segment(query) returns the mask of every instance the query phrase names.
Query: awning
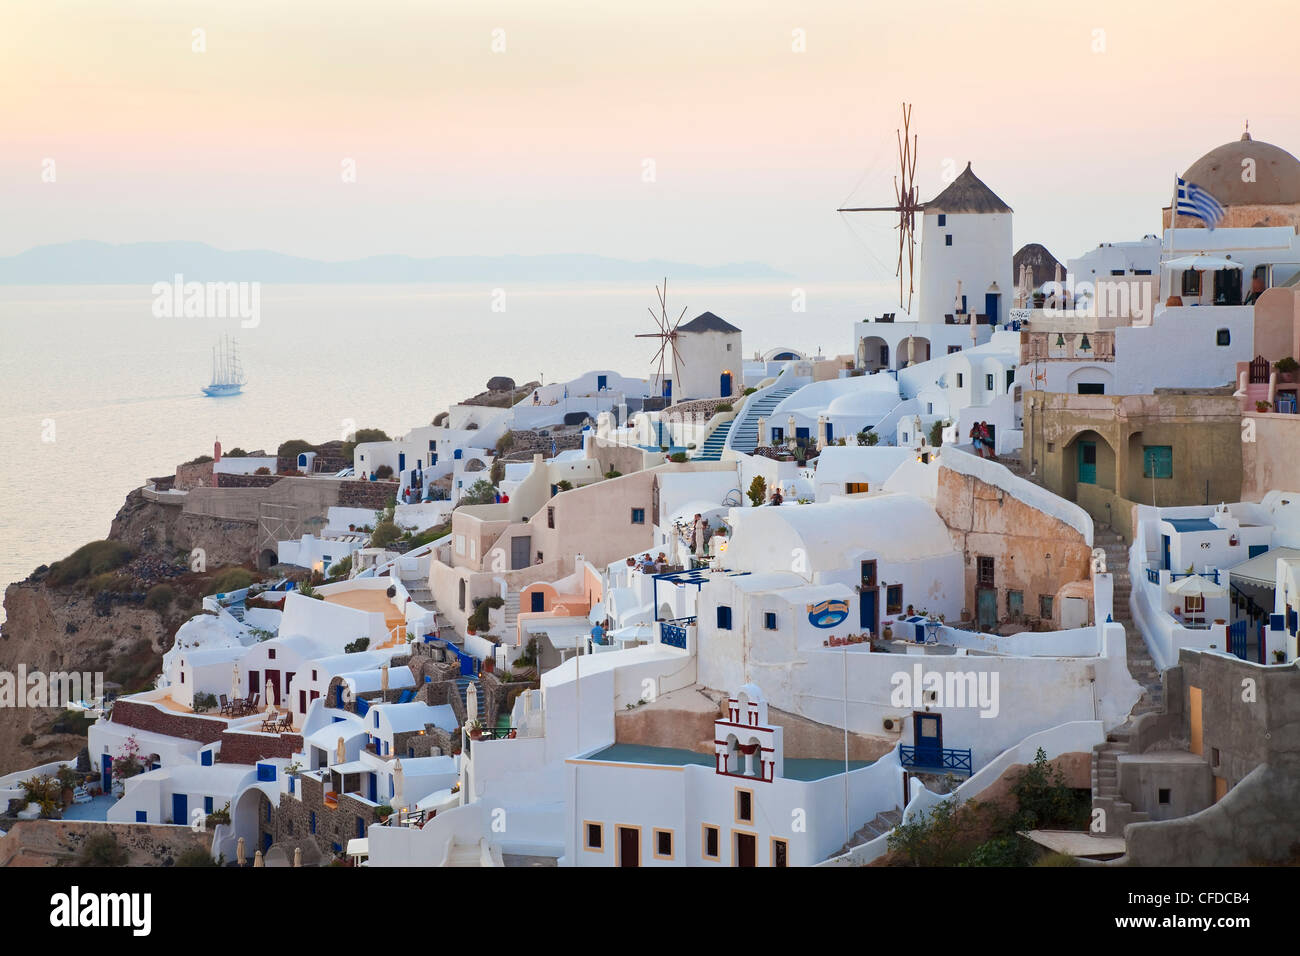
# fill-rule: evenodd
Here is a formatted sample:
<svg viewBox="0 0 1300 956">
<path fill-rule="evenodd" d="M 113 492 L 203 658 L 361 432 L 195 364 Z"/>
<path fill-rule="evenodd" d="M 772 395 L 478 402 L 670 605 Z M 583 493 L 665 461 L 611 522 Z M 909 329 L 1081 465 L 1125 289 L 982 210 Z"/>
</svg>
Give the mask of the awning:
<svg viewBox="0 0 1300 956">
<path fill-rule="evenodd" d="M 364 856 L 368 857 L 369 853 L 368 842 L 368 838 L 353 838 L 348 841 L 346 855 L 350 857 L 359 857 Z"/>
<path fill-rule="evenodd" d="M 551 616 L 539 618 L 521 619 L 520 625 L 524 632 L 531 636 L 545 637 L 556 650 L 574 649 L 583 645 L 591 630 L 591 625 L 585 616 Z"/>
<path fill-rule="evenodd" d="M 1291 562 L 1300 560 L 1300 549 L 1278 547 L 1229 569 L 1228 573 L 1233 580 L 1270 588 L 1274 587 L 1276 582 L 1276 563 L 1279 558 Z"/>
<path fill-rule="evenodd" d="M 1164 265 L 1169 268 L 1174 269 L 1204 271 L 1226 269 L 1244 269 L 1243 263 L 1220 257 L 1205 255 L 1189 255 L 1165 261 Z"/>
</svg>

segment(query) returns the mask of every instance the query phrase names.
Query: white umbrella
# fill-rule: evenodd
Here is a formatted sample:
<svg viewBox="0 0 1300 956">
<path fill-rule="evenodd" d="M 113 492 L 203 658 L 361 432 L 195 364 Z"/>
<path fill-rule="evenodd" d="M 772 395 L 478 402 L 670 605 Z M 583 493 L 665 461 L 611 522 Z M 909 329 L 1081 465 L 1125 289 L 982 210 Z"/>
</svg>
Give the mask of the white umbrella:
<svg viewBox="0 0 1300 956">
<path fill-rule="evenodd" d="M 262 852 L 259 848 L 255 854 L 253 866 L 256 868 L 261 868 L 265 867 L 265 863 Z"/>
<path fill-rule="evenodd" d="M 293 862 L 293 867 L 298 868 L 302 867 L 302 850 L 300 846 L 295 848 Z"/>
<path fill-rule="evenodd" d="M 1184 256 L 1169 260 L 1164 263 L 1165 267 L 1172 269 L 1203 271 L 1225 269 L 1244 269 L 1244 264 L 1230 259 L 1199 254 Z"/>
<path fill-rule="evenodd" d="M 268 712 L 273 711 L 274 689 L 272 681 L 268 677 L 265 687 L 265 698 L 268 705 Z"/>
<path fill-rule="evenodd" d="M 342 763 L 346 762 L 346 751 L 344 738 L 340 736 L 337 741 L 336 756 L 336 763 Z"/>
<path fill-rule="evenodd" d="M 232 700 L 239 699 L 241 695 L 240 674 L 239 664 L 236 662 L 233 667 L 231 698 Z"/>
<path fill-rule="evenodd" d="M 1196 595 L 1216 597 L 1222 596 L 1227 593 L 1227 588 L 1197 574 L 1193 574 L 1170 583 L 1167 588 L 1170 593 L 1178 595 Z"/>
</svg>

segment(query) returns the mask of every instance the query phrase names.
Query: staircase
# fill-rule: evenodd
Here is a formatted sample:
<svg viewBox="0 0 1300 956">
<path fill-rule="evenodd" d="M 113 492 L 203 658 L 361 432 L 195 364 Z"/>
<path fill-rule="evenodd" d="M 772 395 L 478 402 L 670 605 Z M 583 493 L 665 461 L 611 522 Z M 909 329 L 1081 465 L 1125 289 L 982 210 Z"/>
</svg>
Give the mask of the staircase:
<svg viewBox="0 0 1300 956">
<path fill-rule="evenodd" d="M 693 457 L 693 460 L 706 461 L 718 461 L 725 446 L 727 437 L 735 420 L 734 418 L 720 424 L 709 436 Z"/>
<path fill-rule="evenodd" d="M 1125 627 L 1127 664 L 1131 675 L 1145 689 L 1124 724 L 1107 734 L 1107 741 L 1093 748 L 1091 775 L 1094 810 L 1104 810 L 1104 835 L 1121 836 L 1127 824 L 1150 820 L 1149 813 L 1134 810 L 1130 803 L 1122 799 L 1118 781 L 1118 756 L 1129 752 L 1134 719 L 1146 713 L 1164 711 L 1164 689 L 1162 676 L 1156 668 L 1140 631 L 1132 620 L 1130 606 L 1132 583 L 1130 575 L 1128 547 L 1114 529 L 1106 525 L 1094 525 L 1094 545 L 1105 550 L 1107 570 L 1112 574 L 1114 589 L 1113 619 Z"/>
<path fill-rule="evenodd" d="M 520 592 L 508 592 L 504 599 L 504 604 L 502 609 L 504 613 L 504 636 L 509 637 L 517 631 L 517 623 L 520 610 Z"/>
<path fill-rule="evenodd" d="M 486 839 L 482 839 L 473 843 L 449 843 L 441 865 L 447 867 L 495 867 L 504 865 L 499 849 L 488 844 Z"/>
<path fill-rule="evenodd" d="M 729 447 L 736 451 L 750 455 L 758 445 L 758 421 L 760 417 L 769 418 L 774 410 L 783 400 L 803 387 L 803 383 L 778 387 L 772 386 L 762 392 L 753 394 L 743 407 L 741 415 L 731 422 Z"/>
<path fill-rule="evenodd" d="M 833 855 L 837 856 L 846 853 L 854 847 L 870 842 L 891 831 L 902 822 L 902 809 L 897 807 L 892 810 L 882 812 L 854 833 L 850 840 L 845 844 Z"/>
<path fill-rule="evenodd" d="M 467 689 L 472 684 L 476 688 L 477 704 L 477 712 L 473 714 L 466 713 L 466 721 L 476 718 L 486 726 L 486 704 L 485 695 L 479 678 L 470 678 L 461 676 L 456 678 L 457 689 L 463 706 L 467 711 Z"/>
<path fill-rule="evenodd" d="M 246 603 L 244 599 L 240 599 L 239 601 L 226 605 L 226 610 L 237 620 L 241 623 L 245 622 Z"/>
</svg>

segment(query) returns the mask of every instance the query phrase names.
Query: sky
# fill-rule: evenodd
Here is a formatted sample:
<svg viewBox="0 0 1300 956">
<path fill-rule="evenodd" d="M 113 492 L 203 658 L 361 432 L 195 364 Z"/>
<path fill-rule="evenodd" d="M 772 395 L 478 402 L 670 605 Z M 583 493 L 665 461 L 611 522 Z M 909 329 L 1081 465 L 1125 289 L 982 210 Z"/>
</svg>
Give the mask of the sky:
<svg viewBox="0 0 1300 956">
<path fill-rule="evenodd" d="M 392 252 L 412 255 L 596 253 L 627 259 L 661 258 L 703 264 L 755 260 L 807 280 L 878 280 L 892 276 L 897 246 L 889 216 L 841 216 L 836 206 L 891 203 L 901 102 L 910 102 L 919 139 L 917 182 L 923 199 L 935 195 L 966 163 L 1015 210 L 1014 244 L 1041 241 L 1062 260 L 1102 243 L 1156 233 L 1174 173 L 1243 130 L 1300 154 L 1293 47 L 1300 16 L 1295 0 L 1268 0 L 1226 9 L 1220 2 L 966 3 L 798 3 L 664 0 L 651 4 L 589 0 L 314 0 L 116 0 L 3 0 L 0 20 L 0 256 L 73 238 L 118 242 L 183 239 L 333 260 Z"/>
</svg>

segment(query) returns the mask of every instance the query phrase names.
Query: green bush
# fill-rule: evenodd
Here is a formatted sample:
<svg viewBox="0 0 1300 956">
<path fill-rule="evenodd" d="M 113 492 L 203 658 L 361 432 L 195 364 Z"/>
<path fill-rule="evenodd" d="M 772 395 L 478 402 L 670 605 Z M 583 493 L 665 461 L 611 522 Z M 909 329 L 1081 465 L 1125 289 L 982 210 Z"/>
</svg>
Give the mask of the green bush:
<svg viewBox="0 0 1300 956">
<path fill-rule="evenodd" d="M 258 579 L 257 575 L 245 568 L 235 566 L 220 570 L 212 579 L 211 586 L 213 593 L 227 593 L 244 589 L 255 583 Z"/>
<path fill-rule="evenodd" d="M 748 396 L 755 393 L 758 389 L 754 387 L 748 387 L 744 389 L 743 394 L 744 396 Z"/>
<path fill-rule="evenodd" d="M 766 500 L 766 482 L 764 477 L 760 475 L 756 475 L 752 480 L 746 494 L 754 507 L 762 506 Z"/>
<path fill-rule="evenodd" d="M 411 536 L 410 543 L 412 548 L 417 548 L 423 545 L 439 539 L 450 533 L 451 526 L 449 521 L 444 523 L 425 529 L 418 534 Z"/>
<path fill-rule="evenodd" d="M 95 575 L 84 582 L 84 587 L 89 594 L 99 594 L 105 592 L 133 592 L 136 588 L 136 582 L 130 576 L 112 572 L 108 572 L 101 574 Z"/>
<path fill-rule="evenodd" d="M 145 606 L 152 610 L 161 612 L 167 609 L 176 597 L 176 592 L 172 587 L 166 584 L 159 584 L 151 588 L 145 600 Z"/>
<path fill-rule="evenodd" d="M 668 456 L 668 460 L 675 463 L 683 463 L 689 460 L 685 452 L 674 452 Z"/>
<path fill-rule="evenodd" d="M 374 477 L 378 480 L 387 480 L 392 479 L 394 473 L 392 467 L 384 463 L 374 470 Z"/>
<path fill-rule="evenodd" d="M 371 535 L 370 546 L 376 548 L 384 548 L 404 535 L 392 520 L 386 520 L 379 523 Z"/>
<path fill-rule="evenodd" d="M 344 646 L 344 653 L 355 653 L 365 651 L 369 646 L 371 640 L 367 637 L 360 637 Z"/>
<path fill-rule="evenodd" d="M 930 425 L 928 438 L 930 447 L 940 447 L 943 442 L 942 434 L 944 425 L 942 420 L 937 420 Z"/>
<path fill-rule="evenodd" d="M 128 852 L 118 844 L 117 840 L 111 832 L 100 832 L 89 835 L 83 845 L 78 858 L 79 865 L 90 867 L 121 867 L 127 864 L 129 857 Z"/>
<path fill-rule="evenodd" d="M 1300 369 L 1300 365 L 1295 358 L 1288 356 L 1274 363 L 1274 367 L 1280 372 L 1285 373 L 1294 372 Z"/>
<path fill-rule="evenodd" d="M 496 490 L 489 480 L 483 479 L 478 479 L 464 492 L 458 502 L 457 506 L 489 504 L 494 503 L 496 498 Z"/>
<path fill-rule="evenodd" d="M 71 585 L 89 576 L 101 574 L 115 570 L 128 562 L 132 556 L 130 548 L 119 541 L 100 540 L 83 545 L 66 558 L 51 565 L 46 576 L 46 582 L 55 586 Z"/>
<path fill-rule="evenodd" d="M 613 479 L 619 477 L 621 477 L 622 473 L 614 469 L 612 469 L 604 474 L 605 479 Z"/>
<path fill-rule="evenodd" d="M 351 554 L 340 560 L 334 562 L 329 569 L 329 581 L 340 581 L 346 579 L 351 572 L 353 562 Z"/>
<path fill-rule="evenodd" d="M 573 489 L 573 484 L 566 479 L 563 479 L 557 482 L 555 487 L 557 492 L 564 492 Z"/>
<path fill-rule="evenodd" d="M 725 413 L 734 411 L 734 407 L 732 403 L 720 403 L 715 408 L 715 413 Z"/>
<path fill-rule="evenodd" d="M 873 431 L 865 430 L 858 434 L 859 443 L 868 446 L 874 446 L 878 444 L 880 439 L 878 434 Z"/>
<path fill-rule="evenodd" d="M 468 626 L 473 628 L 478 632 L 487 631 L 489 624 L 489 610 L 504 607 L 504 600 L 499 596 L 493 595 L 476 603 L 473 611 L 468 618 Z"/>
<path fill-rule="evenodd" d="M 195 846 L 183 851 L 176 859 L 174 865 L 180 867 L 213 867 L 217 865 L 209 853 L 199 846 Z"/>
<path fill-rule="evenodd" d="M 316 450 L 316 446 L 306 440 L 298 439 L 284 441 L 277 449 L 277 457 L 291 459 L 296 459 L 297 455 L 306 452 L 312 452 Z"/>
<path fill-rule="evenodd" d="M 239 447 L 235 447 L 224 453 L 223 457 L 239 458 L 240 457 L 247 457 L 248 455 L 247 451 Z"/>
<path fill-rule="evenodd" d="M 193 695 L 193 709 L 197 712 L 205 712 L 216 708 L 218 704 L 215 694 L 200 692 Z"/>
<path fill-rule="evenodd" d="M 201 464 L 211 462 L 214 460 L 212 456 L 204 454 L 201 454 L 185 464 Z"/>
</svg>

